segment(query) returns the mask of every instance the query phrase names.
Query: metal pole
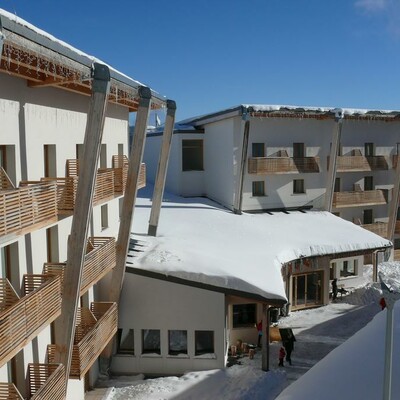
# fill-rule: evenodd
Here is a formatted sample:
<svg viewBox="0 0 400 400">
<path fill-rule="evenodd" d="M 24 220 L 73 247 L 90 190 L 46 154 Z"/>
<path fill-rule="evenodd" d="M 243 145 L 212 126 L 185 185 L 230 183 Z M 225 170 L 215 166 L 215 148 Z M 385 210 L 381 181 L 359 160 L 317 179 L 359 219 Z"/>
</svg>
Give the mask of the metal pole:
<svg viewBox="0 0 400 400">
<path fill-rule="evenodd" d="M 394 319 L 393 310 L 395 302 L 400 299 L 400 293 L 395 293 L 389 289 L 389 288 L 383 281 L 382 274 L 379 274 L 383 296 L 385 300 L 387 312 L 386 328 L 385 343 L 385 352 L 384 371 L 383 394 L 383 400 L 391 400 L 392 382 L 392 363 L 393 353 L 393 323 Z"/>
</svg>

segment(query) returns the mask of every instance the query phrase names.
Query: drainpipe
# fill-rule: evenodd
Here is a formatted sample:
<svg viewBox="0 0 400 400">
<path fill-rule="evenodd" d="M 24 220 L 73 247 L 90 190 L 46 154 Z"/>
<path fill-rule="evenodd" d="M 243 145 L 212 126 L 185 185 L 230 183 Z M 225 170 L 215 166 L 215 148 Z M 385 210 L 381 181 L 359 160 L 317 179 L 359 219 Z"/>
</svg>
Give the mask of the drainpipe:
<svg viewBox="0 0 400 400">
<path fill-rule="evenodd" d="M 245 121 L 243 137 L 242 151 L 240 167 L 238 175 L 238 182 L 234 208 L 233 210 L 235 214 L 241 215 L 242 213 L 243 188 L 244 179 L 248 148 L 249 133 L 250 129 L 250 125 L 249 116 L 245 108 L 242 115 L 242 120 Z"/>
<path fill-rule="evenodd" d="M 372 277 L 373 282 L 377 282 L 378 280 L 378 255 L 379 253 L 383 253 L 387 250 L 385 249 L 381 249 L 373 252 L 373 279 Z"/>
<path fill-rule="evenodd" d="M 329 170 L 327 180 L 324 209 L 326 211 L 332 212 L 332 205 L 334 193 L 335 182 L 336 176 L 337 162 L 337 158 L 340 144 L 343 121 L 343 109 L 335 109 L 335 124 L 332 136 L 332 141 L 330 155 L 329 166 Z"/>
</svg>

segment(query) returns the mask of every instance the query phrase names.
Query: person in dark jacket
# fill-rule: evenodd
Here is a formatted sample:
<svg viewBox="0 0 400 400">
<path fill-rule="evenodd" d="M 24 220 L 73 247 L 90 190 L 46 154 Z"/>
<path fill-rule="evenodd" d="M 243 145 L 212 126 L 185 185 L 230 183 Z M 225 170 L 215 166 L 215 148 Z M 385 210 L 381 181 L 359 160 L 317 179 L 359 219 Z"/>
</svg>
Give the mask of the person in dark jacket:
<svg viewBox="0 0 400 400">
<path fill-rule="evenodd" d="M 337 282 L 337 278 L 335 278 L 334 280 L 333 278 L 332 285 L 332 299 L 334 302 L 337 298 L 338 290 Z"/>
<path fill-rule="evenodd" d="M 283 345 L 285 349 L 286 353 L 286 361 L 290 364 L 288 365 L 292 365 L 291 356 L 292 352 L 294 348 L 294 341 L 296 340 L 294 336 L 290 331 L 289 334 L 285 340 L 283 341 Z"/>
</svg>

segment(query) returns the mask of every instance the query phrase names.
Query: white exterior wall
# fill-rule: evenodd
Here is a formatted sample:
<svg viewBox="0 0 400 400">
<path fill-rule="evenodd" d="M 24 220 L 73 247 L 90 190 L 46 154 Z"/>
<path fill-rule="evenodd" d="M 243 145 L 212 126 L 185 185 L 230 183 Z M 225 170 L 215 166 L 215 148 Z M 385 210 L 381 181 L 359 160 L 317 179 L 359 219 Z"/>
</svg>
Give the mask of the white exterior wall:
<svg viewBox="0 0 400 400">
<path fill-rule="evenodd" d="M 14 145 L 15 159 L 8 157 L 7 162 L 13 166 L 10 175 L 17 187 L 21 179 L 38 180 L 44 176 L 44 145 L 56 145 L 56 166 L 57 176 L 64 177 L 66 169 L 66 159 L 76 159 L 76 144 L 83 144 L 86 125 L 86 118 L 90 98 L 88 97 L 52 88 L 28 88 L 25 81 L 0 73 L 0 120 L 2 126 L 0 140 L 0 145 Z M 19 293 L 23 274 L 29 273 L 42 274 L 43 263 L 47 261 L 46 229 L 51 225 L 38 229 L 27 235 L 7 241 L 0 241 L 0 247 L 18 243 L 17 268 L 12 271 L 11 281 Z M 118 154 L 119 144 L 123 145 L 125 155 L 128 155 L 128 109 L 117 105 L 108 104 L 102 143 L 106 145 L 107 167 L 111 167 L 111 157 Z M 120 199 L 113 199 L 107 203 L 109 228 L 101 231 L 101 206 L 94 207 L 92 228 L 88 231 L 96 236 L 114 236 L 118 233 Z M 47 344 L 51 344 L 50 327 L 46 327 L 35 339 L 23 349 L 23 366 L 19 369 L 25 373 L 29 362 L 45 362 Z M 67 217 L 55 224 L 58 228 L 58 253 L 60 263 L 67 260 L 67 239 L 71 229 L 72 217 Z M 68 399 L 84 399 L 84 381 L 69 380 Z M 7 366 L 0 368 L 0 381 L 7 381 Z M 93 290 L 88 295 L 89 299 L 94 299 Z M 0 276 L 3 277 L 5 272 L 2 265 Z"/>
<path fill-rule="evenodd" d="M 138 373 L 167 375 L 180 374 L 189 371 L 223 368 L 225 363 L 224 343 L 225 327 L 225 298 L 223 294 L 187 286 L 139 276 L 126 273 L 120 302 L 119 317 L 119 328 L 134 329 L 135 355 L 114 355 L 112 361 L 112 371 L 117 374 L 134 374 Z M 214 331 L 214 342 L 215 352 L 212 358 L 195 357 L 194 336 L 196 330 L 207 330 Z M 187 330 L 188 348 L 188 357 L 168 356 L 168 330 Z M 141 329 L 157 329 L 161 331 L 161 356 L 141 354 Z"/>
<path fill-rule="evenodd" d="M 247 163 L 245 175 L 243 197 L 243 210 L 276 209 L 298 207 L 311 204 L 325 192 L 327 174 L 326 167 L 326 162 L 329 151 L 334 121 L 322 121 L 311 119 L 259 118 L 252 117 L 250 121 L 250 133 L 248 151 L 248 158 L 252 157 L 252 143 L 264 143 L 266 147 L 266 156 L 272 156 L 280 150 L 286 150 L 289 157 L 293 157 L 293 143 L 304 143 L 306 157 L 320 157 L 320 173 L 296 173 L 272 175 L 264 175 L 248 174 Z M 252 181 L 265 181 L 265 196 L 252 196 Z M 293 179 L 304 179 L 305 194 L 293 194 Z"/>
</svg>

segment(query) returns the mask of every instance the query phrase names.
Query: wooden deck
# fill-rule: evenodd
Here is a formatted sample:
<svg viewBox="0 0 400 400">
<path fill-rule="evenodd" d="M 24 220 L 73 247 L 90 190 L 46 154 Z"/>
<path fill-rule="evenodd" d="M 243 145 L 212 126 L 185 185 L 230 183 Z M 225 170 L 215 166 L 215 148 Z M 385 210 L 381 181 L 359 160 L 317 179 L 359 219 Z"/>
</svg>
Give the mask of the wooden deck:
<svg viewBox="0 0 400 400">
<path fill-rule="evenodd" d="M 48 182 L 30 183 L 28 182 L 24 185 L 16 189 L 0 190 L 0 236 L 4 236 L 12 234 L 20 235 L 28 233 L 34 230 L 39 224 L 56 222 L 58 214 L 57 201 L 57 185 L 53 182 Z"/>
<path fill-rule="evenodd" d="M 90 288 L 107 274 L 115 265 L 116 259 L 115 238 L 111 237 L 94 237 L 88 239 L 87 250 L 85 257 L 81 282 L 80 297 Z M 62 283 L 64 276 L 66 263 L 44 263 L 43 274 L 56 275 L 60 275 Z"/>
<path fill-rule="evenodd" d="M 61 312 L 61 281 L 59 277 L 51 277 L 44 275 L 24 275 L 23 282 L 23 297 L 19 298 L 9 281 L 6 279 L 0 279 L 0 298 L 1 302 L 0 313 L 0 367 L 10 360 L 42 330 L 57 318 Z"/>
<path fill-rule="evenodd" d="M 30 363 L 28 364 L 27 379 L 27 395 L 26 399 L 35 400 L 65 400 L 65 372 L 64 367 L 60 364 L 42 364 Z M 24 400 L 24 397 L 20 393 L 13 383 L 0 383 L 0 400 Z"/>
<path fill-rule="evenodd" d="M 387 204 L 388 202 L 388 197 L 387 190 L 377 189 L 378 190 L 361 191 L 335 192 L 333 198 L 333 207 L 337 208 L 356 207 Z"/>
<path fill-rule="evenodd" d="M 383 170 L 388 170 L 389 166 L 387 157 L 383 156 L 358 156 L 337 156 L 337 172 L 355 172 Z M 329 156 L 327 162 L 329 170 Z"/>
<path fill-rule="evenodd" d="M 116 303 L 99 302 L 91 304 L 91 309 L 83 308 L 79 308 L 76 324 L 75 338 L 74 342 L 71 365 L 70 378 L 75 379 L 81 379 L 86 373 L 96 360 L 108 343 L 113 337 L 117 330 L 117 324 L 118 312 Z M 54 360 L 55 349 L 55 345 L 48 345 L 48 357 L 50 362 Z"/>
<path fill-rule="evenodd" d="M 319 157 L 306 157 L 302 158 L 282 157 L 259 157 L 255 158 L 249 158 L 248 163 L 248 173 L 251 174 L 263 175 L 268 174 L 278 174 L 301 173 L 317 173 L 320 171 L 319 166 Z"/>
</svg>

